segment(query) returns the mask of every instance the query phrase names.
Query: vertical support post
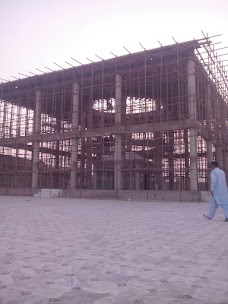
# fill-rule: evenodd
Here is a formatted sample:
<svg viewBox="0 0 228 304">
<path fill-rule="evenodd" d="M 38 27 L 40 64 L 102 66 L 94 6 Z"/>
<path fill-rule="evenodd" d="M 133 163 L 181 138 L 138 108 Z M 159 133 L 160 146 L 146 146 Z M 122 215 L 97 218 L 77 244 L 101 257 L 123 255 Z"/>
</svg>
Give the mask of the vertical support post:
<svg viewBox="0 0 228 304">
<path fill-rule="evenodd" d="M 189 146 L 188 148 L 189 142 L 189 136 L 188 129 L 184 129 L 184 138 L 185 154 L 185 190 L 190 190 L 190 176 L 189 171 L 190 167 L 189 152 Z"/>
<path fill-rule="evenodd" d="M 215 123 L 214 124 L 215 140 L 216 141 L 215 146 L 215 153 L 216 159 L 219 163 L 219 164 L 222 168 L 222 148 L 221 129 L 222 122 L 221 115 L 221 110 L 220 97 L 218 92 L 216 92 L 213 97 L 213 101 L 214 119 Z"/>
<path fill-rule="evenodd" d="M 93 148 L 92 150 L 93 142 L 92 137 L 87 137 L 86 160 L 86 183 L 85 185 L 87 189 L 92 189 L 92 156 Z M 93 127 L 93 106 L 92 99 L 93 97 L 91 93 L 91 96 L 89 100 L 88 101 L 88 107 L 86 112 L 87 114 L 88 119 L 87 120 L 87 129 L 91 131 L 92 131 Z"/>
<path fill-rule="evenodd" d="M 116 134 L 115 137 L 115 152 L 114 173 L 114 189 L 117 190 L 121 190 L 122 184 L 122 169 L 121 171 L 122 163 L 122 138 L 121 134 Z M 120 75 L 116 75 L 115 80 L 115 121 L 116 125 L 121 124 L 121 119 L 122 113 L 121 109 L 122 89 L 122 78 Z"/>
<path fill-rule="evenodd" d="M 205 111 L 206 121 L 206 127 L 210 138 L 212 137 L 212 105 L 211 88 L 209 84 L 208 83 L 207 91 L 207 95 Z M 207 163 L 211 162 L 213 159 L 213 144 L 211 139 L 209 139 L 208 141 L 207 139 Z M 207 190 L 210 190 L 210 172 L 211 171 L 207 170 Z"/>
<path fill-rule="evenodd" d="M 196 110 L 197 112 L 196 103 L 196 90 L 195 69 L 195 63 L 193 59 L 190 59 L 187 64 L 188 84 L 188 110 L 189 118 L 191 122 L 191 127 L 189 128 L 190 154 L 190 190 L 198 190 L 197 161 L 197 115 Z"/>
<path fill-rule="evenodd" d="M 174 130 L 170 130 L 169 132 L 168 130 L 169 138 L 169 151 L 168 155 L 169 169 L 169 190 L 174 190 Z"/>
<path fill-rule="evenodd" d="M 71 164 L 70 183 L 70 188 L 72 189 L 76 189 L 77 185 L 77 171 L 78 151 L 78 138 L 74 137 L 72 138 L 71 157 Z M 73 88 L 72 94 L 73 104 L 72 109 L 73 107 L 72 118 L 72 129 L 73 131 L 77 131 L 79 127 L 79 87 L 78 83 L 74 82 L 72 90 Z"/>
<path fill-rule="evenodd" d="M 211 140 L 208 140 L 207 143 L 207 163 L 211 162 L 213 159 L 213 145 Z M 207 178 L 206 189 L 209 191 L 210 190 L 211 178 L 210 170 L 208 168 L 207 170 Z"/>
<path fill-rule="evenodd" d="M 140 164 L 138 163 L 136 163 L 135 179 L 135 190 L 140 190 Z"/>
<path fill-rule="evenodd" d="M 154 166 L 155 164 L 154 171 L 154 183 L 153 190 L 163 190 L 163 136 L 164 132 L 162 131 L 158 131 L 154 132 L 154 154 Z M 161 102 L 162 98 L 161 91 L 161 87 L 160 89 L 160 95 L 159 100 L 156 101 L 156 107 L 157 117 L 161 123 L 162 120 L 162 104 Z M 149 176 L 147 173 L 147 178 L 144 180 L 147 181 L 146 189 L 149 190 Z"/>
<path fill-rule="evenodd" d="M 62 186 L 61 177 L 59 169 L 60 157 L 60 148 L 59 150 L 60 145 L 60 141 L 58 139 L 56 142 L 56 148 L 55 163 L 55 167 L 54 174 L 53 178 L 54 186 L 55 189 L 63 187 Z M 59 133 L 61 132 L 61 116 L 58 116 L 56 119 L 56 132 Z M 60 183 L 61 181 L 61 185 Z"/>
<path fill-rule="evenodd" d="M 218 162 L 221 167 L 221 165 L 222 159 L 221 154 L 220 139 L 217 139 L 217 144 L 215 146 L 215 151 L 216 159 Z"/>
<path fill-rule="evenodd" d="M 227 143 L 228 138 L 226 122 L 227 113 L 228 107 L 225 101 L 223 99 L 222 102 L 222 137 L 222 150 L 223 164 L 223 168 L 226 174 L 227 180 L 228 182 L 228 148 L 226 143 Z"/>
<path fill-rule="evenodd" d="M 220 132 L 221 134 L 221 150 L 222 166 L 225 171 L 226 169 L 227 162 L 225 152 L 227 148 L 225 144 L 224 144 L 226 140 L 226 124 L 227 110 L 227 106 L 225 101 L 221 98 L 220 100 L 221 106 L 221 114 L 220 118 L 221 124 Z"/>
<path fill-rule="evenodd" d="M 36 93 L 35 107 L 34 118 L 34 136 L 35 140 L 33 146 L 33 152 L 32 169 L 33 167 L 32 174 L 32 187 L 33 189 L 37 189 L 39 185 L 39 146 L 40 142 L 36 140 L 37 135 L 40 135 L 41 129 L 41 104 L 42 94 L 40 90 L 37 90 Z"/>
<path fill-rule="evenodd" d="M 98 174 L 95 170 L 93 176 L 93 189 L 97 189 L 98 187 Z"/>
<path fill-rule="evenodd" d="M 163 186 L 163 181 L 162 177 L 163 171 L 163 165 L 162 167 L 163 161 L 163 154 L 162 143 L 163 137 L 162 139 L 163 134 L 164 133 L 160 131 L 156 131 L 155 133 L 154 131 L 155 150 L 155 155 L 154 159 L 155 165 L 155 170 L 154 174 L 155 180 L 154 190 L 162 190 Z M 147 178 L 147 190 L 149 190 L 149 175 Z"/>
</svg>

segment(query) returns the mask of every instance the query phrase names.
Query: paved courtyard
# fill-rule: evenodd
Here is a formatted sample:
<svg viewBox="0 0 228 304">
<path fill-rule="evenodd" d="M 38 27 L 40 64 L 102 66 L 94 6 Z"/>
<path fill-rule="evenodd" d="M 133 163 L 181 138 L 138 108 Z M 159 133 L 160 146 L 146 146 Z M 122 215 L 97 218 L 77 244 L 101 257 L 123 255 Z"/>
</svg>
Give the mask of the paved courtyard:
<svg viewBox="0 0 228 304">
<path fill-rule="evenodd" d="M 228 223 L 223 222 L 223 216 L 220 209 L 214 221 L 208 221 L 201 216 L 207 209 L 207 203 L 139 202 L 94 200 L 60 199 L 17 197 L 0 197 L 0 304 L 44 304 L 48 303 L 79 304 L 177 304 L 218 304 L 228 304 Z"/>
</svg>

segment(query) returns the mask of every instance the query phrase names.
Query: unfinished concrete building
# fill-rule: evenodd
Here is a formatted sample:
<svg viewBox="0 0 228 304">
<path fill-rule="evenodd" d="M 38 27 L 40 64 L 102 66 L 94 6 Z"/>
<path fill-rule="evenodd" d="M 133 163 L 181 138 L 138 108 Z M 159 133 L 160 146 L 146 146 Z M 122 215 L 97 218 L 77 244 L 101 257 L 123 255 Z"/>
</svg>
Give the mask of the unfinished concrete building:
<svg viewBox="0 0 228 304">
<path fill-rule="evenodd" d="M 43 189 L 61 189 L 61 195 L 76 197 L 102 197 L 151 200 L 156 199 L 201 200 L 201 192 L 209 189 L 209 176 L 206 163 L 216 158 L 224 170 L 228 171 L 227 102 L 228 84 L 226 71 L 223 64 L 215 53 L 214 45 L 208 37 L 203 39 L 190 41 L 135 53 L 87 64 L 7 82 L 0 83 L 0 193 L 32 194 Z"/>
</svg>

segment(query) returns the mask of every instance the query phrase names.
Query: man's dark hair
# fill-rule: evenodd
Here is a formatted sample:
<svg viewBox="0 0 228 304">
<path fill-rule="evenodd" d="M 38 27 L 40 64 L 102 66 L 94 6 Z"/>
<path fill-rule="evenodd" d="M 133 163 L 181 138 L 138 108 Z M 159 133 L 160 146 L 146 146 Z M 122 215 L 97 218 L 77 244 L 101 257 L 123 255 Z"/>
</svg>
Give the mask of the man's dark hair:
<svg viewBox="0 0 228 304">
<path fill-rule="evenodd" d="M 219 165 L 218 161 L 215 160 L 211 162 L 211 165 L 215 167 L 219 167 Z"/>
</svg>

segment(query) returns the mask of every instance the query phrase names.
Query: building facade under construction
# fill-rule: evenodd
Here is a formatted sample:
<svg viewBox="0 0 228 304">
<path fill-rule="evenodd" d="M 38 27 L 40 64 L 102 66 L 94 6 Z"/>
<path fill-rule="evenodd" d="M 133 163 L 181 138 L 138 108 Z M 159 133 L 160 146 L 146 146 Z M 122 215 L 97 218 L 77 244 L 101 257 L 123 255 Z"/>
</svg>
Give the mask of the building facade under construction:
<svg viewBox="0 0 228 304">
<path fill-rule="evenodd" d="M 196 200 L 203 191 L 209 190 L 210 178 L 206 163 L 216 158 L 224 170 L 228 172 L 227 102 L 228 92 L 228 81 L 226 69 L 216 52 L 211 38 L 205 38 L 142 51 L 95 62 L 73 66 L 68 69 L 64 69 L 9 81 L 3 81 L 0 85 L 0 194 L 18 194 L 35 193 L 41 189 L 60 189 L 61 196 L 139 199 L 149 200 L 167 198 L 171 199 Z"/>
</svg>

